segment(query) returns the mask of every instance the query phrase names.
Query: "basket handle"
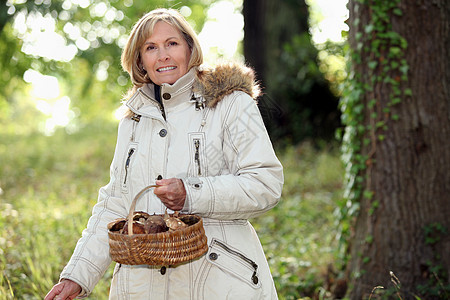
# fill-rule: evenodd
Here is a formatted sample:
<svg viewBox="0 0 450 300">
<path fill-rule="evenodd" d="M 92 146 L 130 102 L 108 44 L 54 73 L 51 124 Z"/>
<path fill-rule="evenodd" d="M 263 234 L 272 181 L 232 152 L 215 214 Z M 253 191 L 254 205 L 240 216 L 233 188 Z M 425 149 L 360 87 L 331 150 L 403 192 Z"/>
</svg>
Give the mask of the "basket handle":
<svg viewBox="0 0 450 300">
<path fill-rule="evenodd" d="M 137 201 L 144 192 L 151 188 L 157 187 L 159 185 L 150 185 L 144 188 L 136 195 L 131 204 L 129 213 L 127 218 L 128 220 L 128 235 L 133 235 L 133 215 Z"/>
</svg>

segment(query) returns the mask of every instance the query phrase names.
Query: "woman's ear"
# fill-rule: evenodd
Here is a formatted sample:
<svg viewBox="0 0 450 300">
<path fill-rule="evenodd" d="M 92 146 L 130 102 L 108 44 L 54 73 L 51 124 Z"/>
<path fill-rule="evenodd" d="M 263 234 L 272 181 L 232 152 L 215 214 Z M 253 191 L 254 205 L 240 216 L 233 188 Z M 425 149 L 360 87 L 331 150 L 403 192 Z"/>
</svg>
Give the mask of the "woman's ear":
<svg viewBox="0 0 450 300">
<path fill-rule="evenodd" d="M 137 61 L 137 62 L 136 66 L 137 65 L 139 69 L 140 70 L 144 73 L 146 73 L 146 71 L 142 62 L 141 56 L 139 51 L 138 53 L 136 61 Z"/>
<path fill-rule="evenodd" d="M 139 68 L 143 71 L 142 72 L 146 73 L 146 70 L 142 62 L 138 62 L 138 64 Z"/>
</svg>

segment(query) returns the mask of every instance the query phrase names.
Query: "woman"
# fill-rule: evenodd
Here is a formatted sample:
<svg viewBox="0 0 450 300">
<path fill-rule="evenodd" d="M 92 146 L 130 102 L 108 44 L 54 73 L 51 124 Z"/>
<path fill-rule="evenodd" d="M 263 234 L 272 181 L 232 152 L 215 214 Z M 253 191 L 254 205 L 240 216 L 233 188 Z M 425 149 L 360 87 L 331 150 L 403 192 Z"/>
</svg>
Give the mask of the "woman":
<svg viewBox="0 0 450 300">
<path fill-rule="evenodd" d="M 254 99 L 259 93 L 252 71 L 246 67 L 235 65 L 222 65 L 212 69 L 201 69 L 202 53 L 195 33 L 183 17 L 175 10 L 157 9 L 142 17 L 134 27 L 122 55 L 122 65 L 131 76 L 133 88 L 125 104 L 129 111 L 120 123 L 116 148 L 111 167 L 111 179 L 108 185 L 100 189 L 98 202 L 68 264 L 62 272 L 60 281 L 49 293 L 45 299 L 68 299 L 87 297 L 111 263 L 108 245 L 107 224 L 117 218 L 126 216 L 133 198 L 145 186 L 157 183 L 154 193 L 147 193 L 137 202 L 136 211 L 161 214 L 167 209 L 202 216 L 209 246 L 208 253 L 200 258 L 179 266 L 132 266 L 117 264 L 114 271 L 109 299 L 276 299 L 277 297 L 270 271 L 257 235 L 247 219 L 262 214 L 276 205 L 280 197 L 283 181 L 282 166 L 276 157 Z"/>
</svg>

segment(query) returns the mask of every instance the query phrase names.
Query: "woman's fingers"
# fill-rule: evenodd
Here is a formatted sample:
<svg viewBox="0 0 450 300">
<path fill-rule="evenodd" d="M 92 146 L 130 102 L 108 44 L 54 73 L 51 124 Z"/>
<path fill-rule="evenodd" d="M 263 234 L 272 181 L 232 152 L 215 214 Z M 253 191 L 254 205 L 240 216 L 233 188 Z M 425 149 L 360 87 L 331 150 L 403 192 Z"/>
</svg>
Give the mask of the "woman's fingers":
<svg viewBox="0 0 450 300">
<path fill-rule="evenodd" d="M 158 196 L 163 203 L 169 208 L 177 211 L 181 210 L 184 206 L 186 195 L 186 191 L 183 183 L 181 179 L 175 178 L 171 178 L 169 179 L 165 179 L 157 180 L 156 183 L 159 186 L 154 189 L 154 194 Z"/>
<path fill-rule="evenodd" d="M 60 282 L 61 283 L 56 284 L 46 296 L 43 300 L 64 300 L 69 299 L 71 300 L 77 297 L 81 291 L 81 286 L 76 283 L 70 280 L 66 279 L 65 279 Z"/>
</svg>

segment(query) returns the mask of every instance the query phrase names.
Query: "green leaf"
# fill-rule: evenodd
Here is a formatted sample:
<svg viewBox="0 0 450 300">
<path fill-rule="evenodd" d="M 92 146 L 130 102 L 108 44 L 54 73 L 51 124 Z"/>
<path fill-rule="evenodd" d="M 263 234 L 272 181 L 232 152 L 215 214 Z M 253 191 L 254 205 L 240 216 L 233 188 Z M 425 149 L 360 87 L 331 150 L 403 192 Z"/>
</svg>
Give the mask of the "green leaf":
<svg viewBox="0 0 450 300">
<path fill-rule="evenodd" d="M 407 74 L 408 70 L 409 70 L 409 66 L 405 64 L 404 64 L 399 68 L 400 72 L 404 73 L 402 74 Z"/>
<path fill-rule="evenodd" d="M 357 32 L 355 35 L 355 39 L 358 40 L 359 40 L 363 37 L 363 33 L 361 32 Z"/>
<path fill-rule="evenodd" d="M 387 56 L 392 57 L 397 57 L 402 53 L 402 49 L 398 47 L 390 47 L 389 50 L 389 55 Z"/>
<path fill-rule="evenodd" d="M 370 198 L 371 200 L 374 194 L 374 192 L 369 190 L 365 190 L 363 193 L 363 196 L 368 199 L 370 200 Z"/>
<path fill-rule="evenodd" d="M 374 25 L 372 24 L 368 24 L 364 29 L 367 34 L 371 33 L 373 31 L 374 27 Z"/>
<path fill-rule="evenodd" d="M 369 68 L 373 70 L 374 69 L 375 69 L 378 64 L 378 62 L 376 61 L 370 61 L 368 64 Z"/>
<path fill-rule="evenodd" d="M 406 49 L 408 45 L 408 43 L 406 39 L 402 37 L 400 41 L 400 44 L 401 48 Z"/>
<path fill-rule="evenodd" d="M 379 201 L 377 200 L 375 201 L 373 201 L 372 206 L 372 207 L 376 209 L 377 208 L 379 207 Z"/>
<path fill-rule="evenodd" d="M 357 128 L 358 132 L 361 133 L 365 132 L 365 127 L 362 125 L 358 125 Z"/>
<path fill-rule="evenodd" d="M 376 128 L 380 128 L 384 126 L 385 124 L 385 122 L 383 121 L 378 121 L 376 124 Z"/>
<path fill-rule="evenodd" d="M 397 97 L 393 98 L 391 101 L 391 105 L 393 105 L 397 104 L 401 102 L 401 98 Z"/>
<path fill-rule="evenodd" d="M 402 92 L 401 93 L 401 89 L 397 86 L 393 86 L 393 94 L 396 96 L 400 96 Z"/>
<path fill-rule="evenodd" d="M 368 235 L 367 237 L 366 235 L 365 242 L 370 244 L 371 243 L 372 243 L 374 239 L 373 235 Z"/>
<path fill-rule="evenodd" d="M 358 42 L 356 48 L 357 50 L 361 50 L 362 49 L 364 44 L 362 42 Z"/>
<path fill-rule="evenodd" d="M 402 10 L 399 8 L 395 8 L 394 10 L 393 8 L 393 13 L 398 16 L 402 16 L 403 14 Z"/>
<path fill-rule="evenodd" d="M 399 120 L 399 115 L 397 114 L 393 114 L 391 117 L 392 120 L 397 121 Z"/>
<path fill-rule="evenodd" d="M 404 91 L 404 95 L 407 96 L 412 96 L 412 90 L 410 88 L 406 88 Z"/>
<path fill-rule="evenodd" d="M 345 39 L 349 38 L 348 37 L 348 31 L 346 30 L 342 30 L 341 33 L 341 37 Z"/>
</svg>

